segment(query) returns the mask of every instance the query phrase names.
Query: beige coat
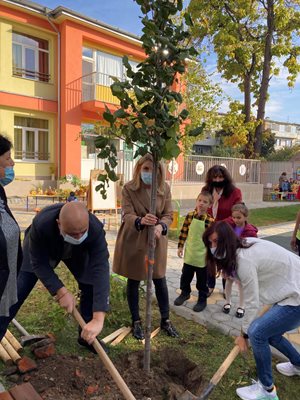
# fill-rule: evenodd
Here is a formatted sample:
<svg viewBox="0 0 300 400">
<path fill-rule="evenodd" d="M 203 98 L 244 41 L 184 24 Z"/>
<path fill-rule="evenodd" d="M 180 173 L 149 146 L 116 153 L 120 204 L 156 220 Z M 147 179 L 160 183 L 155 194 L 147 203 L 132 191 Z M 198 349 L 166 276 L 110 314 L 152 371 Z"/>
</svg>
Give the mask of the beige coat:
<svg viewBox="0 0 300 400">
<path fill-rule="evenodd" d="M 145 257 L 147 254 L 147 249 L 148 231 L 147 227 L 138 232 L 135 226 L 135 220 L 139 217 L 143 217 L 150 211 L 150 197 L 143 183 L 140 188 L 136 189 L 131 180 L 124 187 L 122 193 L 122 223 L 118 233 L 114 254 L 113 267 L 113 271 L 122 276 L 138 281 L 145 280 L 147 276 L 145 265 Z M 168 226 L 171 224 L 173 216 L 170 188 L 166 182 L 164 195 L 157 193 L 156 216 Z M 155 279 L 164 277 L 166 272 L 167 252 L 167 236 L 161 235 L 160 239 L 156 241 L 155 259 L 155 263 L 153 271 L 153 278 Z"/>
</svg>

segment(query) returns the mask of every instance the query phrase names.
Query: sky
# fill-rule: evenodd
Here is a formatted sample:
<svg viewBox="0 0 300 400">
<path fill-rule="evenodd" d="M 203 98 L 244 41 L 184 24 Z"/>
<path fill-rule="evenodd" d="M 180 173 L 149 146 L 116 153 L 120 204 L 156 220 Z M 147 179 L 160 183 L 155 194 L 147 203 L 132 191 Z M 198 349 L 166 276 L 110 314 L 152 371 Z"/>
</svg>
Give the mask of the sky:
<svg viewBox="0 0 300 400">
<path fill-rule="evenodd" d="M 82 14 L 118 28 L 125 31 L 140 36 L 142 28 L 140 8 L 134 0 L 39 0 L 38 3 L 53 9 L 61 5 L 78 12 Z M 298 77 L 296 85 L 292 90 L 288 88 L 286 79 L 286 71 L 282 71 L 278 77 L 273 77 L 270 82 L 270 98 L 267 104 L 265 116 L 273 120 L 284 122 L 296 123 L 300 123 L 300 77 Z M 216 71 L 216 64 L 212 56 L 207 67 L 209 72 L 213 74 L 214 81 L 219 82 L 225 94 L 237 100 L 242 100 L 243 96 L 236 88 L 236 86 L 223 81 L 220 76 Z M 220 111 L 225 112 L 229 109 L 225 101 Z M 188 0 L 184 1 L 187 5 Z"/>
</svg>

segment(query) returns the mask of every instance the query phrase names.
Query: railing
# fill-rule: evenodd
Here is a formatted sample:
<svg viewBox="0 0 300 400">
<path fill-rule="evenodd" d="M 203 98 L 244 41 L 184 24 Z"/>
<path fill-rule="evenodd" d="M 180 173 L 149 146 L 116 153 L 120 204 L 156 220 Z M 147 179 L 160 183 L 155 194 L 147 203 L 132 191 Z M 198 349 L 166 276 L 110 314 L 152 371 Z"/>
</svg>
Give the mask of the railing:
<svg viewBox="0 0 300 400">
<path fill-rule="evenodd" d="M 259 160 L 227 158 L 196 155 L 188 155 L 190 156 L 185 156 L 183 165 L 184 166 L 173 175 L 168 173 L 166 177 L 174 183 L 179 182 L 193 183 L 196 182 L 204 182 L 207 171 L 214 165 L 222 165 L 226 167 L 233 179 L 234 183 L 260 183 L 260 167 L 261 163 Z M 172 167 L 168 168 L 169 173 L 171 173 Z"/>
<path fill-rule="evenodd" d="M 19 77 L 36 80 L 44 82 L 49 82 L 50 80 L 50 74 L 32 70 L 24 69 L 16 67 L 13 67 L 13 75 Z"/>
<path fill-rule="evenodd" d="M 24 151 L 20 151 L 15 149 L 14 153 L 14 157 L 16 160 L 33 161 L 48 161 L 50 158 L 50 153 L 48 152 L 44 152 Z"/>
<path fill-rule="evenodd" d="M 98 72 L 95 72 L 82 76 L 82 101 L 85 102 L 93 100 L 102 101 L 109 103 L 118 105 L 120 103 L 118 99 L 114 96 L 113 96 L 111 91 L 110 86 L 114 81 L 112 76 L 110 75 Z M 117 78 L 123 82 L 124 78 Z"/>
</svg>

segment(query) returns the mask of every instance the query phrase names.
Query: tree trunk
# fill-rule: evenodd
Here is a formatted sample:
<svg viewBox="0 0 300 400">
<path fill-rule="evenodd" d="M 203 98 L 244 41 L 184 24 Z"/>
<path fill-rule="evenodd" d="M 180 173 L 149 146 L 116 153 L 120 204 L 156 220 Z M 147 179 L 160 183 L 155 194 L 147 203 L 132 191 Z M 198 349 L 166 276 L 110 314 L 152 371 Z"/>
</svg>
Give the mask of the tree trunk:
<svg viewBox="0 0 300 400">
<path fill-rule="evenodd" d="M 154 226 L 146 228 L 148 229 L 148 259 L 146 260 L 146 264 L 148 269 L 147 274 L 147 281 L 146 304 L 146 316 L 145 337 L 144 360 L 144 365 L 143 363 L 144 370 L 148 373 L 150 372 L 151 350 L 151 342 L 150 338 L 151 332 L 152 306 L 152 284 L 153 268 L 155 260 L 155 247 L 156 245 L 154 231 Z M 156 216 L 156 209 L 157 187 L 157 175 L 158 163 L 153 156 L 153 162 L 152 181 L 151 192 L 150 213 Z"/>
<path fill-rule="evenodd" d="M 245 123 L 250 122 L 251 116 L 251 86 L 250 84 L 251 78 L 249 74 L 246 74 L 244 78 L 244 85 L 243 83 L 244 89 L 244 105 Z M 253 154 L 253 139 L 252 132 L 248 132 L 248 139 L 247 143 L 245 147 L 245 157 L 247 158 L 251 158 Z"/>
<path fill-rule="evenodd" d="M 267 31 L 265 39 L 264 60 L 262 79 L 259 93 L 257 115 L 257 119 L 260 123 L 256 128 L 255 132 L 255 136 L 254 151 L 256 156 L 259 156 L 261 151 L 262 143 L 263 124 L 265 116 L 265 108 L 267 100 L 270 76 L 272 55 L 272 40 L 274 32 L 274 21 L 275 17 L 274 12 L 274 0 L 267 0 Z"/>
</svg>

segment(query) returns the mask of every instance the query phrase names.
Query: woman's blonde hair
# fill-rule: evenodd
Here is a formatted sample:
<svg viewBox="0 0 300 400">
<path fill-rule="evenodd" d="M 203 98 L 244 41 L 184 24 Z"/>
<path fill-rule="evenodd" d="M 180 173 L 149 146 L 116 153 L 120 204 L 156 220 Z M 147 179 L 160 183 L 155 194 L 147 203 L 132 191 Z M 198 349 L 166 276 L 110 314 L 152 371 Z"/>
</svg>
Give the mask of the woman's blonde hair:
<svg viewBox="0 0 300 400">
<path fill-rule="evenodd" d="M 141 173 L 141 169 L 143 165 L 146 161 L 149 161 L 153 163 L 153 158 L 151 154 L 147 153 L 147 154 L 143 156 L 139 159 L 135 165 L 133 173 L 133 178 L 131 182 L 132 182 L 136 190 L 140 189 L 141 183 L 141 179 L 140 177 Z M 158 162 L 157 181 L 157 189 L 158 193 L 163 194 L 164 194 L 165 190 L 165 177 L 164 168 L 162 162 Z"/>
</svg>

